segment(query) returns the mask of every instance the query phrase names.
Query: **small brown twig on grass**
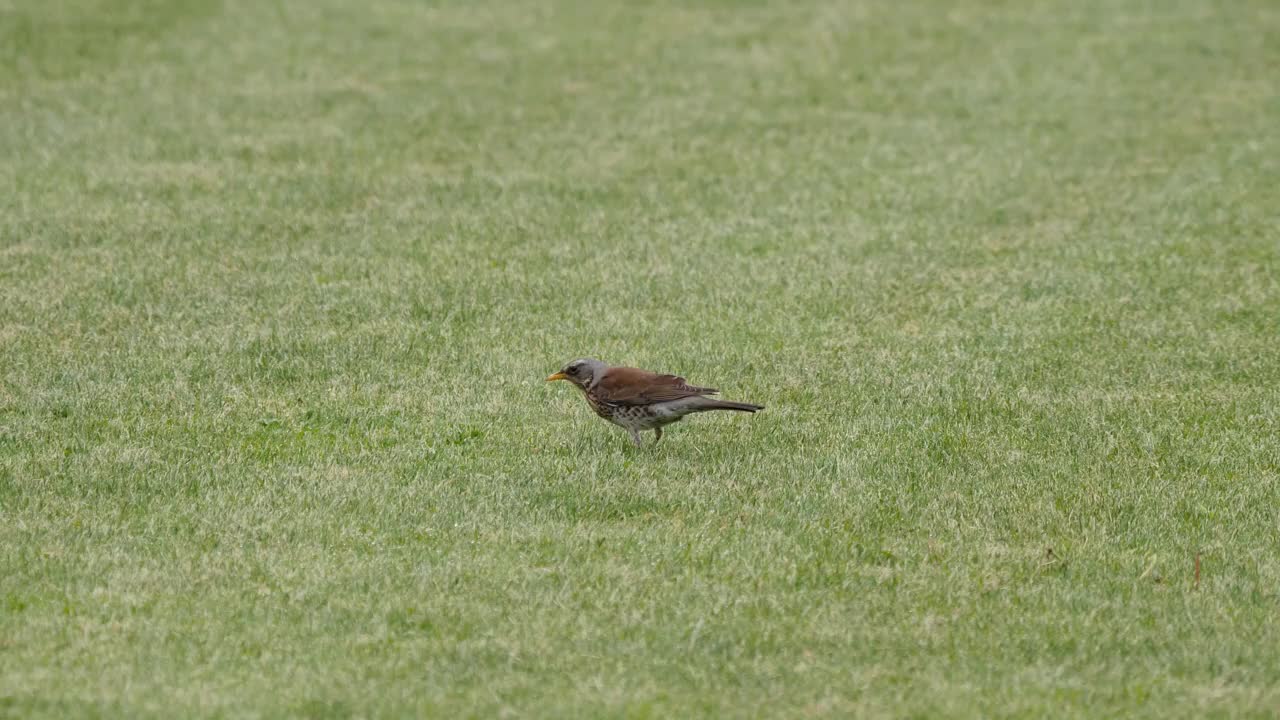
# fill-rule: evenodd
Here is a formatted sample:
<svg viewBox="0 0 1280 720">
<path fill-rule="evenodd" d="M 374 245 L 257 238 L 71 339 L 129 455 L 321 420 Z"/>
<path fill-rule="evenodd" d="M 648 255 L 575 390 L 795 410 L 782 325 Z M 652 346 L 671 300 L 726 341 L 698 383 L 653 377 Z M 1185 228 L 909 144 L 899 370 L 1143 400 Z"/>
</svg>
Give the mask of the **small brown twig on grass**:
<svg viewBox="0 0 1280 720">
<path fill-rule="evenodd" d="M 1041 570 L 1057 565 L 1061 565 L 1063 562 L 1061 558 L 1050 547 L 1046 549 L 1043 561 L 1038 566 Z"/>
</svg>

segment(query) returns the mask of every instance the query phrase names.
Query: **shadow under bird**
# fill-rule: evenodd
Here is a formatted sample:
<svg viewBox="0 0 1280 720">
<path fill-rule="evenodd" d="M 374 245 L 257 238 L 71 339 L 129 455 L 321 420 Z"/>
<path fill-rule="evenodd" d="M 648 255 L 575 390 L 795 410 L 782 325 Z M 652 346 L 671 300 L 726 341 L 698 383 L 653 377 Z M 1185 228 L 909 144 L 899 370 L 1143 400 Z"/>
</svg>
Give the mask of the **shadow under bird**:
<svg viewBox="0 0 1280 720">
<path fill-rule="evenodd" d="M 567 380 L 580 389 L 597 415 L 627 430 L 636 446 L 642 445 L 640 432 L 655 430 L 654 445 L 661 439 L 663 426 L 676 422 L 689 414 L 714 410 L 730 410 L 753 413 L 765 408 L 761 405 L 715 399 L 707 396 L 719 393 L 715 388 L 691 386 L 683 377 L 655 373 L 631 367 L 611 367 L 598 360 L 586 358 L 572 361 L 559 371 L 547 377 L 546 381 Z"/>
</svg>

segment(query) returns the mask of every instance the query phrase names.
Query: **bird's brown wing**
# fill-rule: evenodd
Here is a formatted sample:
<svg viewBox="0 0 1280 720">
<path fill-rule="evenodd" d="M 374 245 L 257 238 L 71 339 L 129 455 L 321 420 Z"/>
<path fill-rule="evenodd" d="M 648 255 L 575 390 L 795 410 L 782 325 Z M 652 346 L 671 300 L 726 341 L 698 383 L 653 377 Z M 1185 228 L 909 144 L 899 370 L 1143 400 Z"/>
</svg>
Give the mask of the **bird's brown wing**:
<svg viewBox="0 0 1280 720">
<path fill-rule="evenodd" d="M 719 392 L 714 388 L 690 386 L 683 377 L 653 373 L 635 368 L 615 367 L 605 372 L 595 390 L 602 401 L 619 405 L 644 405 Z"/>
</svg>

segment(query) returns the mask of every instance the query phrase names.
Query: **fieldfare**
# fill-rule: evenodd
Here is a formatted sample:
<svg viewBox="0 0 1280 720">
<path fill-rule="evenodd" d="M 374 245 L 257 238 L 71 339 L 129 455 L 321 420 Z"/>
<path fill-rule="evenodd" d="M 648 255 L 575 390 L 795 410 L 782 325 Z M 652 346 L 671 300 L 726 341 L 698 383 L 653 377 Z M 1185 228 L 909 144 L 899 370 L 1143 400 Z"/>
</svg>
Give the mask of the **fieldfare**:
<svg viewBox="0 0 1280 720">
<path fill-rule="evenodd" d="M 713 410 L 732 410 L 753 413 L 765 408 L 759 405 L 714 399 L 706 396 L 718 393 L 716 388 L 690 386 L 683 377 L 654 373 L 631 367 L 611 367 L 598 360 L 586 358 L 572 361 L 561 370 L 547 377 L 546 381 L 567 380 L 583 391 L 588 402 L 597 415 L 627 430 L 636 446 L 642 446 L 640 432 L 653 429 L 656 433 L 654 444 L 661 440 L 663 426 L 679 421 L 687 414 Z"/>
</svg>

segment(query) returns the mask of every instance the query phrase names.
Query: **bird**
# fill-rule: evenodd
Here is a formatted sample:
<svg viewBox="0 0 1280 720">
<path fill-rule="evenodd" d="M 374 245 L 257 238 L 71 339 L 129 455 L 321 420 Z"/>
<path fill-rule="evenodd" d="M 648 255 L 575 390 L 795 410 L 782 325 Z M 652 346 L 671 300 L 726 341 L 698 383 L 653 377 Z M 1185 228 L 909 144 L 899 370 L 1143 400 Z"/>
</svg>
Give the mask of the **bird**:
<svg viewBox="0 0 1280 720">
<path fill-rule="evenodd" d="M 706 396 L 719 393 L 716 388 L 692 386 L 681 376 L 655 373 L 632 367 L 614 367 L 594 358 L 581 358 L 568 363 L 560 370 L 545 378 L 547 382 L 565 380 L 579 388 L 596 414 L 626 430 L 637 447 L 642 447 L 641 431 L 655 430 L 654 446 L 661 440 L 664 426 L 678 421 L 688 414 L 713 410 L 731 410 L 752 413 L 765 409 L 762 405 L 721 400 Z"/>
</svg>

